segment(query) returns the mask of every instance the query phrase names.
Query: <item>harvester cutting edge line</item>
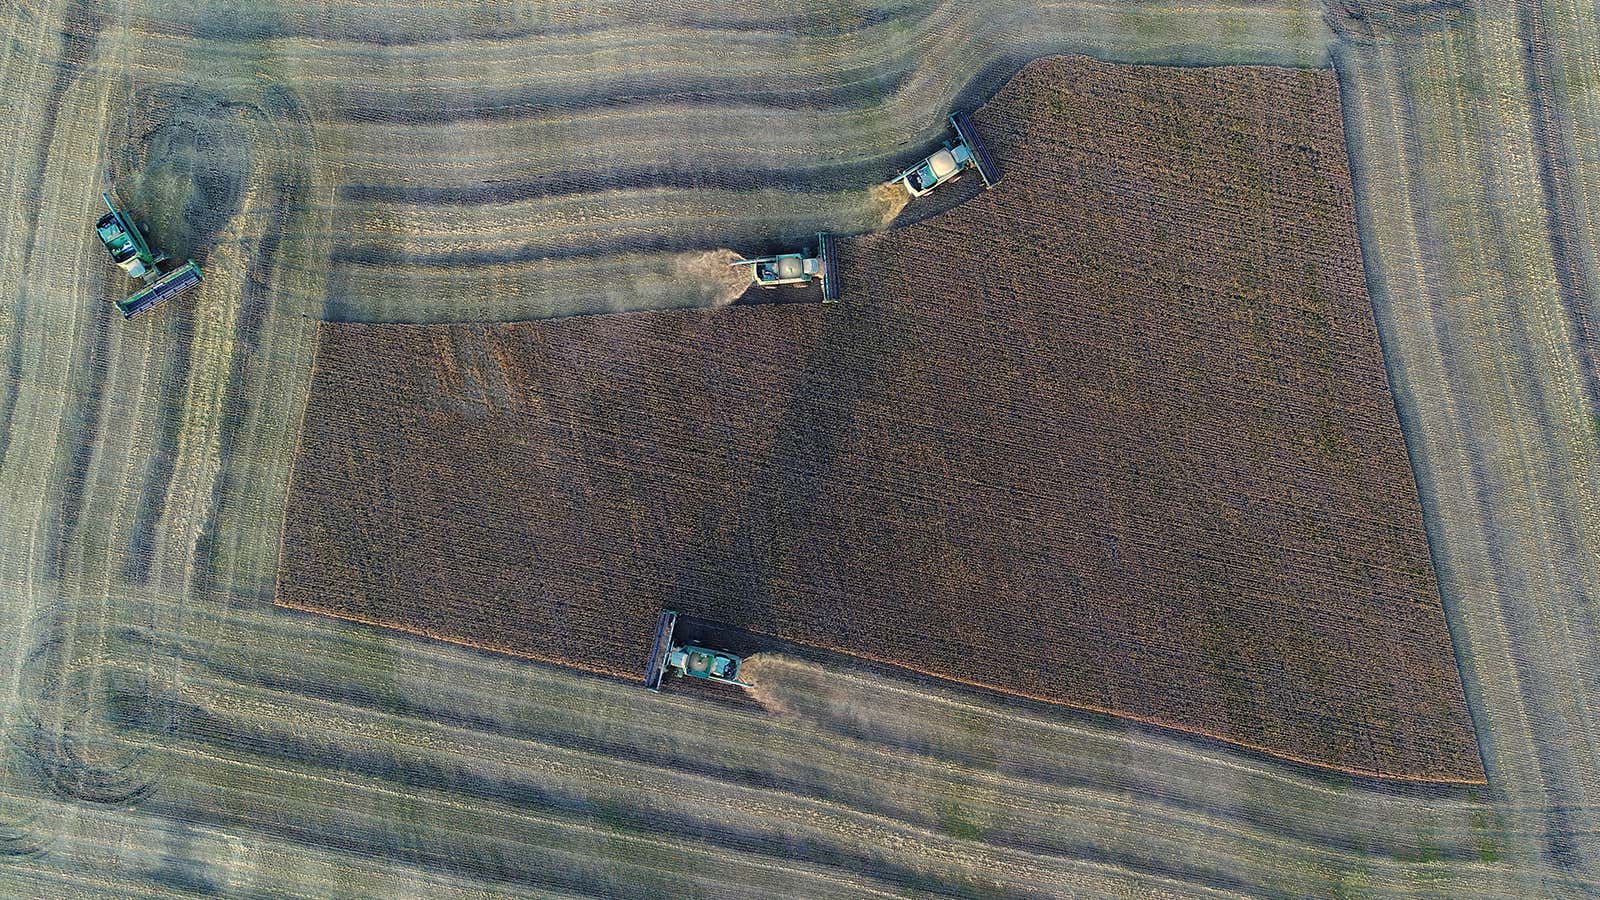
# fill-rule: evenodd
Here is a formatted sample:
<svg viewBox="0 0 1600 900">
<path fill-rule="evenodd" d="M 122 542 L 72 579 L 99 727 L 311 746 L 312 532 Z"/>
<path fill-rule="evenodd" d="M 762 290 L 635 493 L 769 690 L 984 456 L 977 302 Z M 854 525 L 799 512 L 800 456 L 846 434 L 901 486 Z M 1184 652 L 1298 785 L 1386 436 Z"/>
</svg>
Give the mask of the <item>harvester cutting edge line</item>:
<svg viewBox="0 0 1600 900">
<path fill-rule="evenodd" d="M 834 236 L 827 232 L 818 232 L 818 256 L 808 257 L 804 250 L 760 258 L 741 259 L 731 262 L 730 266 L 751 266 L 752 283 L 766 290 L 782 286 L 807 287 L 814 281 L 820 282 L 824 303 L 838 302 L 839 298 L 835 241 Z"/>
<path fill-rule="evenodd" d="M 1001 181 L 1001 175 L 988 151 L 986 146 L 978 136 L 967 115 L 961 111 L 951 115 L 949 121 L 957 132 L 958 139 L 970 148 L 976 166 L 987 190 L 995 186 Z"/>
<path fill-rule="evenodd" d="M 677 617 L 677 612 L 668 610 L 660 613 L 644 679 L 645 688 L 659 693 L 666 674 L 672 673 L 682 677 L 692 677 L 734 686 L 749 687 L 749 683 L 737 679 L 743 659 L 731 653 L 693 645 L 675 645 L 673 639 Z"/>
<path fill-rule="evenodd" d="M 137 225 L 126 213 L 116 208 L 107 193 L 101 193 L 109 212 L 97 221 L 95 229 L 113 262 L 131 277 L 143 279 L 147 284 L 123 300 L 113 301 L 126 320 L 130 319 L 190 290 L 202 281 L 201 270 L 192 259 L 180 267 L 164 275 L 159 273 L 159 264 L 169 258 L 165 253 L 157 254 L 152 251 Z"/>
<path fill-rule="evenodd" d="M 192 260 L 187 260 L 185 265 L 170 272 L 154 283 L 142 288 L 123 300 L 113 301 L 126 320 L 130 319 L 192 289 L 202 281 L 202 274 L 198 265 Z"/>
<path fill-rule="evenodd" d="M 644 680 L 645 687 L 652 691 L 659 691 L 665 674 L 665 666 L 666 658 L 670 651 L 672 634 L 675 628 L 677 614 L 673 611 L 664 611 L 659 615 L 654 639 L 647 664 Z"/>
<path fill-rule="evenodd" d="M 903 185 L 912 198 L 920 197 L 947 183 L 958 179 L 966 168 L 977 168 L 986 188 L 993 188 L 1000 181 L 1000 173 L 965 113 L 958 112 L 950 116 L 948 121 L 957 134 L 957 142 L 944 141 L 944 146 L 915 165 L 903 171 L 888 183 Z"/>
</svg>

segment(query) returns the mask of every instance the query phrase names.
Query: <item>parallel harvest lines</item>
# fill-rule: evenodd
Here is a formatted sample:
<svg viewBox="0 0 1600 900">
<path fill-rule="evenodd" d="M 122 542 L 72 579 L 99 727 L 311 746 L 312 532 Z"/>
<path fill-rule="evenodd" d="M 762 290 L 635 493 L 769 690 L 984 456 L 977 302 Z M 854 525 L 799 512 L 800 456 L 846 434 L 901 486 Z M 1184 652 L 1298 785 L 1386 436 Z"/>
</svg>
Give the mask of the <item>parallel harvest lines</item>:
<svg viewBox="0 0 1600 900">
<path fill-rule="evenodd" d="M 1593 708 L 1545 706 L 1540 694 L 1594 683 L 1576 584 L 1593 597 L 1593 451 L 1569 373 L 1564 313 L 1533 278 L 1523 310 L 1538 357 L 1516 354 L 1497 366 L 1547 376 L 1545 412 L 1518 398 L 1515 419 L 1481 412 L 1504 381 L 1445 382 L 1443 368 L 1491 364 L 1510 310 L 1418 260 L 1415 218 L 1437 215 L 1426 188 L 1414 210 L 1397 143 L 1416 118 L 1447 122 L 1473 103 L 1505 104 L 1488 126 L 1432 129 L 1415 162 L 1476 179 L 1466 146 L 1533 159 L 1517 11 L 1432 4 L 1361 8 L 1398 54 L 1338 46 L 1347 90 L 1360 95 L 1353 160 L 1369 174 L 1359 198 L 1384 334 L 1419 475 L 1431 487 L 1428 519 L 1492 779 L 1481 793 L 1408 794 L 1312 775 L 1217 747 L 1087 718 L 1073 721 L 878 679 L 832 683 L 794 669 L 793 718 L 775 720 L 444 647 L 267 608 L 290 452 L 311 366 L 311 315 L 397 320 L 508 319 L 698 302 L 688 284 L 656 292 L 629 272 L 668 264 L 603 247 L 580 260 L 495 262 L 430 297 L 443 269 L 328 261 L 336 249 L 449 247 L 446 219 L 463 214 L 472 253 L 547 247 L 559 238 L 510 235 L 548 173 L 576 160 L 566 192 L 633 234 L 661 234 L 655 214 L 630 231 L 628 205 L 677 208 L 667 193 L 615 178 L 708 159 L 728 194 L 785 167 L 867 182 L 936 139 L 948 108 L 981 100 L 1030 57 L 1074 50 L 1117 60 L 1325 64 L 1330 35 L 1318 3 L 987 3 L 928 2 L 494 3 L 201 4 L 155 0 L 110 5 L 33 0 L 0 7 L 0 99 L 12 116 L 0 144 L 0 256 L 0 361 L 21 360 L 0 474 L 0 618 L 0 723 L 13 738 L 37 723 L 105 765 L 143 747 L 156 788 L 142 807 L 108 806 L 56 794 L 8 740 L 0 780 L 0 855 L 0 891 L 21 896 L 175 894 L 326 896 L 354 884 L 383 895 L 513 896 L 720 890 L 707 871 L 735 868 L 750 891 L 856 895 L 886 884 L 849 881 L 797 843 L 766 855 L 648 834 L 610 834 L 599 817 L 548 810 L 535 837 L 525 811 L 461 815 L 481 801 L 452 785 L 415 789 L 411 766 L 453 773 L 474 741 L 497 749 L 489 777 L 540 782 L 515 749 L 568 748 L 594 772 L 645 772 L 686 790 L 742 789 L 789 815 L 816 798 L 888 797 L 866 812 L 922 829 L 939 813 L 953 830 L 993 824 L 1001 838 L 1038 827 L 1055 858 L 1016 876 L 1056 892 L 1526 896 L 1595 893 L 1595 790 L 1581 788 L 1596 735 Z M 90 301 L 125 284 L 87 232 L 98 188 L 143 189 L 155 160 L 120 164 L 132 95 L 160 82 L 225 88 L 257 103 L 264 84 L 299 98 L 311 128 L 284 146 L 310 166 L 302 218 L 277 222 L 252 198 L 209 249 L 206 288 L 189 304 L 131 328 L 113 320 L 105 354 L 90 366 L 101 309 Z M 1597 198 L 1595 11 L 1590 3 L 1542 2 L 1558 114 L 1571 123 L 1570 186 L 1577 242 L 1593 247 Z M 336 757 L 308 764 L 268 745 L 246 752 L 220 735 L 173 733 L 160 716 L 168 699 L 204 697 L 236 722 L 289 733 L 301 704 L 324 709 L 322 743 L 382 747 L 366 716 L 430 738 L 447 722 L 450 754 L 401 741 L 390 770 L 352 775 Z M 1486 66 L 1435 36 L 1411 64 L 1413 15 L 1424 33 L 1477 34 L 1494 74 L 1473 92 L 1416 90 L 1408 113 L 1398 111 L 1402 69 L 1435 81 Z M 786 182 L 748 224 L 760 235 L 803 235 L 819 216 L 847 226 L 856 213 L 834 201 L 802 216 L 813 198 Z M 753 752 L 713 771 L 664 754 L 686 717 L 734 731 Z M 489 122 L 406 128 L 351 118 L 359 102 L 405 114 L 408 93 L 447 104 L 463 96 Z M 102 19 L 98 40 L 46 137 L 63 30 L 92 10 Z M 492 246 L 496 194 L 468 214 L 405 189 L 478 190 L 497 181 L 517 186 L 503 247 Z M 1510 221 L 1548 227 L 1533 168 L 1496 168 L 1511 194 Z M 173 454 L 158 519 L 135 551 L 141 495 L 163 446 Z M 733 220 L 699 226 L 721 201 L 689 189 L 682 235 L 714 245 Z M 47 550 L 69 478 L 85 498 L 53 578 Z M 1554 494 L 1566 492 L 1578 552 L 1543 553 L 1538 523 L 1561 521 Z M 85 409 L 89 371 L 103 385 L 98 434 L 73 434 L 71 409 Z M 1481 471 L 1509 474 L 1475 495 L 1461 440 L 1481 434 Z M 254 261 L 266 227 L 284 239 L 271 274 Z M 1502 590 L 1485 548 L 1507 535 L 1509 586 Z M 1470 231 L 1489 219 L 1476 200 L 1440 221 Z M 1451 270 L 1494 267 L 1496 257 L 1469 241 Z M 1541 463 L 1520 443 L 1547 428 L 1552 440 Z M 39 184 L 36 240 L 22 246 L 34 183 Z M 882 776 L 899 766 L 917 773 L 915 793 Z M 913 868 L 924 840 L 886 849 Z M 988 859 L 981 833 L 949 845 Z M 564 888 L 528 869 L 577 872 Z M 150 560 L 148 581 L 127 578 L 133 559 Z M 1533 243 L 1516 251 L 1555 277 Z M 188 334 L 187 363 L 173 362 L 174 338 Z"/>
<path fill-rule="evenodd" d="M 305 712 L 345 735 L 353 747 L 382 735 L 407 747 L 397 758 L 436 758 L 449 769 L 480 766 L 499 756 L 512 764 L 503 777 L 555 765 L 601 766 L 611 774 L 575 775 L 564 790 L 593 798 L 594 785 L 633 785 L 653 796 L 699 795 L 749 797 L 775 812 L 820 790 L 839 815 L 866 804 L 872 815 L 944 828 L 970 821 L 980 834 L 968 853 L 1015 842 L 1036 854 L 1116 862 L 1123 868 L 1152 867 L 1200 887 L 1216 877 L 1182 863 L 1184 841 L 1204 840 L 1232 863 L 1215 867 L 1221 872 L 1256 872 L 1254 860 L 1309 852 L 1331 840 L 1316 833 L 1358 820 L 1391 824 L 1399 844 L 1387 849 L 1373 834 L 1341 851 L 1337 838 L 1305 868 L 1271 873 L 1275 891 L 1292 893 L 1317 871 L 1352 872 L 1380 866 L 1387 853 L 1422 858 L 1459 843 L 1467 856 L 1448 851 L 1434 863 L 1442 872 L 1491 874 L 1478 857 L 1480 804 L 1444 800 L 1419 807 L 1411 800 L 1370 795 L 1360 800 L 1310 779 L 1242 766 L 1237 777 L 1281 782 L 1277 790 L 1296 797 L 1295 826 L 1284 820 L 1283 798 L 1247 804 L 1241 822 L 1225 817 L 1232 805 L 1197 799 L 1191 808 L 1182 803 L 1184 772 L 1191 765 L 1214 774 L 1203 790 L 1229 794 L 1239 787 L 1216 779 L 1214 752 L 1191 750 L 1132 734 L 1108 739 L 1129 752 L 1107 755 L 1104 733 L 1094 727 L 1047 725 L 1010 711 L 909 692 L 869 678 L 823 681 L 820 671 L 774 661 L 777 668 L 762 668 L 778 702 L 791 705 L 791 718 L 775 728 L 756 714 L 674 699 L 671 710 L 641 700 L 626 687 L 593 682 L 578 696 L 559 686 L 560 676 L 528 673 L 519 703 L 486 720 L 432 734 L 399 727 L 416 713 L 398 718 L 364 701 L 312 702 Z M 426 701 L 435 693 L 440 710 L 476 702 L 449 685 L 474 683 L 479 675 L 412 672 L 403 681 L 405 698 Z M 597 708 L 630 711 L 628 728 L 607 728 L 596 743 L 567 743 L 587 730 L 549 719 L 556 708 L 579 724 Z M 291 709 L 264 696 L 258 700 L 218 698 L 207 707 L 243 704 L 252 717 L 278 707 L 284 730 L 303 731 Z M 917 743 L 881 745 L 850 723 L 887 719 Z M 775 785 L 751 778 L 782 757 L 794 761 L 792 777 Z M 1434 836 L 1419 845 L 1402 822 L 1426 809 Z M 429 670 L 456 662 L 420 649 L 406 654 Z M 750 800 L 714 806 L 723 821 L 738 821 Z M 1399 887 L 1412 877 L 1401 867 L 1375 880 Z M 525 722 L 560 740 L 529 744 Z M 1111 835 L 1143 834 L 1137 855 Z M 685 715 L 709 726 L 681 735 Z M 340 680 L 327 670 L 308 677 L 321 684 Z M 847 731 L 817 733 L 814 723 L 830 723 Z M 414 784 L 416 778 L 395 770 L 386 777 Z M 1082 841 L 1085 834 L 1106 834 L 1110 842 Z M 1298 840 L 1282 841 L 1300 828 L 1313 829 Z M 464 666 L 490 675 L 487 662 Z M 1223 847 L 1238 842 L 1237 858 Z M 1062 827 L 1076 837 L 1057 837 Z"/>
<path fill-rule="evenodd" d="M 1592 805 L 1598 794 L 1594 715 L 1584 707 L 1594 676 L 1591 604 L 1596 585 L 1593 481 L 1583 474 L 1592 466 L 1594 437 L 1581 416 L 1583 393 L 1544 232 L 1546 198 L 1540 185 L 1515 16 L 1481 17 L 1469 27 L 1397 32 L 1352 53 L 1349 67 L 1356 151 L 1362 183 L 1379 321 L 1428 516 L 1441 585 L 1491 781 L 1506 793 L 1522 890 L 1543 893 L 1533 859 L 1551 860 L 1573 887 L 1598 878 L 1595 839 L 1575 811 Z M 1572 742 L 1566 729 L 1589 736 Z"/>
</svg>

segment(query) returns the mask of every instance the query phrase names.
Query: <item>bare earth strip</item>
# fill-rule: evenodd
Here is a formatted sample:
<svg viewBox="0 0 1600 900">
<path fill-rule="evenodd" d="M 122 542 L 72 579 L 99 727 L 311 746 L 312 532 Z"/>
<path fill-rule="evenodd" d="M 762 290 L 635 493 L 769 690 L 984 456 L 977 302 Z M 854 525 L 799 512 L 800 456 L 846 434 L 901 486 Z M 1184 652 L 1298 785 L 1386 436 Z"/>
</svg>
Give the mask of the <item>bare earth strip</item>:
<svg viewBox="0 0 1600 900">
<path fill-rule="evenodd" d="M 727 889 L 705 873 L 733 872 L 738 893 L 1592 894 L 1598 890 L 1592 422 L 1572 322 L 1582 320 L 1548 239 L 1551 202 L 1594 240 L 1596 12 L 1582 3 L 1525 8 L 1424 6 L 1422 18 L 1364 9 L 1360 28 L 1336 14 L 1367 261 L 1490 786 L 1475 793 L 1412 794 L 1319 776 L 1097 720 L 1057 720 L 878 679 L 821 683 L 803 666 L 767 674 L 792 718 L 633 689 L 269 608 L 292 436 L 311 366 L 311 323 L 334 307 L 344 318 L 501 320 L 696 301 L 633 287 L 608 246 L 588 273 L 566 260 L 575 293 L 524 292 L 541 260 L 520 279 L 429 295 L 438 268 L 387 272 L 350 257 L 377 247 L 452 251 L 448 228 L 493 236 L 494 204 L 445 204 L 361 192 L 401 184 L 467 185 L 536 175 L 523 142 L 424 126 L 414 146 L 341 115 L 361 87 L 404 108 L 412 72 L 490 100 L 554 84 L 540 159 L 572 161 L 597 193 L 662 189 L 618 184 L 622 158 L 646 159 L 669 192 L 678 163 L 710 158 L 776 124 L 795 136 L 756 147 L 764 174 L 779 164 L 844 180 L 915 156 L 954 103 L 982 98 L 1028 58 L 1084 50 L 1111 60 L 1324 64 L 1330 35 L 1316 4 L 274 5 L 20 2 L 4 7 L 0 92 L 13 116 L 0 134 L 0 893 L 628 895 Z M 114 183 L 179 253 L 204 254 L 206 288 L 192 303 L 130 326 L 87 299 L 123 288 L 88 230 L 97 191 Z M 646 96 L 573 117 L 620 82 L 700 85 L 727 96 L 789 90 L 786 114 L 705 130 L 738 101 Z M 687 238 L 729 234 L 747 223 L 764 241 L 813 228 L 819 218 L 852 228 L 862 209 L 841 191 L 820 214 L 790 182 L 750 217 Z M 676 235 L 653 200 L 651 218 L 630 230 L 633 200 L 605 195 L 622 234 Z M 1548 72 L 1553 107 L 1542 139 L 1526 91 Z M 736 736 L 667 753 L 685 723 Z M 673 51 L 707 31 L 739 55 Z M 1541 155 L 1566 161 L 1561 183 L 1541 177 Z M 506 238 L 537 253 L 552 235 Z"/>
</svg>

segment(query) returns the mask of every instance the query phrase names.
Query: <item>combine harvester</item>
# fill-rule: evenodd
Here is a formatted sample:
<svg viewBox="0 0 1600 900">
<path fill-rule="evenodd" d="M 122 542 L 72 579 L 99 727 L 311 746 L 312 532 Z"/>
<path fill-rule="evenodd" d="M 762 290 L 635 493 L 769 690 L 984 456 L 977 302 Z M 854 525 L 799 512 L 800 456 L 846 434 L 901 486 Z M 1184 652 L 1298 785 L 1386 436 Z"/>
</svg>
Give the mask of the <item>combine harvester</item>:
<svg viewBox="0 0 1600 900">
<path fill-rule="evenodd" d="M 948 119 L 957 134 L 957 141 L 953 144 L 946 140 L 943 147 L 916 165 L 900 173 L 888 184 L 902 184 L 913 199 L 929 193 L 941 185 L 957 180 L 966 168 L 977 168 L 987 190 L 1000 182 L 1000 174 L 964 112 L 956 113 Z"/>
<path fill-rule="evenodd" d="M 128 215 L 114 206 L 108 194 L 103 193 L 102 197 L 109 211 L 96 223 L 96 232 L 114 262 L 133 278 L 142 278 L 147 284 L 122 301 L 113 301 L 125 319 L 131 319 L 199 285 L 202 279 L 201 272 L 193 260 L 163 276 L 157 267 L 169 257 L 165 254 L 154 254 L 137 226 Z"/>
<path fill-rule="evenodd" d="M 742 662 L 741 658 L 730 653 L 692 645 L 677 645 L 672 642 L 678 613 L 668 610 L 660 614 L 644 680 L 645 688 L 659 693 L 667 673 L 735 686 L 750 687 L 747 683 L 737 680 Z"/>
<path fill-rule="evenodd" d="M 752 283 L 766 289 L 771 289 L 786 285 L 801 288 L 807 287 L 814 281 L 820 282 L 824 303 L 833 303 L 839 300 L 838 280 L 836 270 L 836 254 L 833 234 L 820 231 L 817 236 L 819 245 L 817 257 L 809 257 L 802 251 L 779 255 L 752 259 L 742 259 L 732 262 L 730 266 L 751 266 Z"/>
</svg>

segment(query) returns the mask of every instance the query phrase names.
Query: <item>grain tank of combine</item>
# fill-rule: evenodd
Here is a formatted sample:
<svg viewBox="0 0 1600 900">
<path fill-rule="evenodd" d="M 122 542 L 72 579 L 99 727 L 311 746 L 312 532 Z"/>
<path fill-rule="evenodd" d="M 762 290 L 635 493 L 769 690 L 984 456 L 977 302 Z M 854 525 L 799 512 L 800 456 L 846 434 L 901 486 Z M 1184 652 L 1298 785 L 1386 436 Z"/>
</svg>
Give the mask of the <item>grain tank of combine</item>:
<svg viewBox="0 0 1600 900">
<path fill-rule="evenodd" d="M 669 610 L 659 615 L 652 647 L 645 671 L 644 684 L 650 690 L 659 692 L 667 675 L 694 678 L 735 686 L 748 687 L 748 683 L 738 680 L 743 660 L 732 653 L 691 644 L 674 642 L 677 613 Z"/>
<path fill-rule="evenodd" d="M 125 318 L 130 319 L 199 285 L 202 279 L 200 268 L 192 260 L 164 275 L 160 273 L 159 264 L 168 260 L 167 255 L 154 253 L 137 225 L 125 212 L 116 208 L 108 194 L 103 193 L 102 198 L 109 211 L 96 222 L 95 231 L 114 263 L 130 277 L 144 280 L 147 284 L 126 298 L 114 303 Z"/>
</svg>

